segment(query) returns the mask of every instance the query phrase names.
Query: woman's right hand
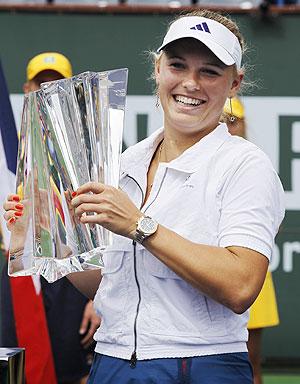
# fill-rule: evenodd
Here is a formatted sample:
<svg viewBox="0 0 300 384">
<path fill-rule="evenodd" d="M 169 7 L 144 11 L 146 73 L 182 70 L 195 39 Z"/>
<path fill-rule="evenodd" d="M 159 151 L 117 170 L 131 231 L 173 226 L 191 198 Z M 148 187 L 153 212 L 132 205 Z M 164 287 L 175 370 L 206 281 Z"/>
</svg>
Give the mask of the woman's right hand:
<svg viewBox="0 0 300 384">
<path fill-rule="evenodd" d="M 21 201 L 19 196 L 15 194 L 12 194 L 8 195 L 7 200 L 4 202 L 3 207 L 6 212 L 4 214 L 4 219 L 6 220 L 6 224 L 9 231 L 11 231 L 16 221 L 23 216 L 23 213 L 24 205 Z"/>
<path fill-rule="evenodd" d="M 11 255 L 24 249 L 26 239 L 29 225 L 28 218 L 28 200 L 21 200 L 20 196 L 16 194 L 10 194 L 7 198 L 3 205 L 5 211 L 4 216 L 8 230 L 11 231 L 10 246 L 9 248 Z M 22 268 L 21 264 L 19 268 Z"/>
</svg>

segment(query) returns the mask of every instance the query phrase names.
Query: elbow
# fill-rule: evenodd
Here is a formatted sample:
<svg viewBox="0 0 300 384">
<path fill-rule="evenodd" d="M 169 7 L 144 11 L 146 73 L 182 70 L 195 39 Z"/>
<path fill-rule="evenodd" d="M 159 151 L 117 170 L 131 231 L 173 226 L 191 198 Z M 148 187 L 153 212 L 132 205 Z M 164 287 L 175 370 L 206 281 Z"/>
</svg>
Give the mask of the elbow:
<svg viewBox="0 0 300 384">
<path fill-rule="evenodd" d="M 244 294 L 240 293 L 239 294 L 235 294 L 232 298 L 228 303 L 227 307 L 237 314 L 240 315 L 242 314 L 249 309 L 253 302 L 252 296 L 248 294 Z"/>
<path fill-rule="evenodd" d="M 243 283 L 240 279 L 235 285 L 231 287 L 227 297 L 227 307 L 235 313 L 239 315 L 243 314 L 244 312 L 248 310 L 256 299 L 261 289 L 263 281 L 260 285 L 257 281 L 253 281 L 253 279 L 248 279 L 245 277 Z"/>
<path fill-rule="evenodd" d="M 234 305 L 230 308 L 235 314 L 236 314 L 240 315 L 244 313 L 250 306 L 243 303 L 238 303 Z"/>
</svg>

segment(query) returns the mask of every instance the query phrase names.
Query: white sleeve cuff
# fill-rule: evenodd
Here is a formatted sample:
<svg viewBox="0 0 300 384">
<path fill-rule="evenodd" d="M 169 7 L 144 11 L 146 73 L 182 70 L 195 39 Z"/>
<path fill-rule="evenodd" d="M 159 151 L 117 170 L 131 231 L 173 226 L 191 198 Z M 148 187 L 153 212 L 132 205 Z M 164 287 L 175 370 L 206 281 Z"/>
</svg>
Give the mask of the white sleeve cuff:
<svg viewBox="0 0 300 384">
<path fill-rule="evenodd" d="M 270 248 L 269 244 L 260 239 L 253 236 L 246 235 L 240 234 L 232 234 L 230 235 L 226 235 L 222 237 L 219 241 L 219 246 L 221 247 L 238 246 L 248 248 L 258 252 L 264 255 L 270 261 L 272 254 L 272 248 Z"/>
</svg>

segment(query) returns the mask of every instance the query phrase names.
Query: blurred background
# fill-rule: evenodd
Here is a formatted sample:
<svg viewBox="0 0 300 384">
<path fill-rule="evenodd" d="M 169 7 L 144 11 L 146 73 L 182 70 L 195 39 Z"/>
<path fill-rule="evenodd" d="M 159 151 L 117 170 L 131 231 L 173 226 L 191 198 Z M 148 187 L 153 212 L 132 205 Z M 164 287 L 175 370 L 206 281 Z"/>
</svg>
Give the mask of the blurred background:
<svg viewBox="0 0 300 384">
<path fill-rule="evenodd" d="M 287 210 L 285 220 L 277 237 L 276 246 L 271 265 L 277 296 L 280 319 L 280 326 L 265 329 L 263 336 L 263 366 L 266 383 L 300 383 L 300 161 L 300 47 L 299 43 L 300 27 L 300 5 L 297 0 L 203 0 L 199 1 L 119 0 L 66 0 L 0 1 L 0 56 L 11 100 L 17 126 L 19 127 L 23 100 L 22 87 L 25 80 L 25 70 L 28 60 L 40 52 L 49 51 L 61 52 L 71 60 L 75 74 L 90 70 L 97 71 L 125 67 L 129 68 L 129 81 L 124 139 L 126 147 L 142 139 L 158 127 L 161 122 L 161 115 L 155 106 L 154 87 L 150 78 L 152 69 L 148 53 L 158 47 L 167 25 L 175 14 L 196 8 L 208 8 L 220 11 L 237 21 L 249 46 L 244 62 L 248 80 L 256 85 L 244 90 L 241 97 L 245 107 L 248 137 L 268 154 L 279 173 L 285 189 Z"/>
</svg>

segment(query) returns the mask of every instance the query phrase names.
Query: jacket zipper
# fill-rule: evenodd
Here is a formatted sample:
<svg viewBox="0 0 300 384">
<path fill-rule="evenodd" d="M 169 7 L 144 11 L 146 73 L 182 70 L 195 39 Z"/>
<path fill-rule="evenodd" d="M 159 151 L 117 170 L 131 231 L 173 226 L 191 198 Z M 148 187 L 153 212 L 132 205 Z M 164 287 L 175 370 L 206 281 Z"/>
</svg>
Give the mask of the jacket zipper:
<svg viewBox="0 0 300 384">
<path fill-rule="evenodd" d="M 138 300 L 134 322 L 134 349 L 131 356 L 130 361 L 130 366 L 131 368 L 135 368 L 137 360 L 136 352 L 137 348 L 137 320 L 139 312 L 139 309 L 141 301 L 141 293 L 140 286 L 137 274 L 136 261 L 136 243 L 137 242 L 133 241 L 134 257 L 134 274 L 136 283 L 138 290 Z"/>
<path fill-rule="evenodd" d="M 136 261 L 136 243 L 137 242 L 133 241 L 133 247 L 134 255 L 133 253 L 134 263 L 134 274 L 137 287 L 138 291 L 138 300 L 134 322 L 134 349 L 131 356 L 130 361 L 130 366 L 131 368 L 135 368 L 137 361 L 137 357 L 136 353 L 137 347 L 137 321 L 141 299 L 141 293 L 140 286 L 137 274 Z M 140 205 L 140 209 L 141 208 L 144 201 L 144 193 L 141 187 L 135 178 L 132 177 L 127 174 L 127 178 L 128 177 L 134 181 L 140 190 L 142 195 L 142 201 Z"/>
<path fill-rule="evenodd" d="M 134 349 L 131 355 L 130 362 L 130 367 L 135 369 L 137 361 L 137 356 L 136 352 L 137 348 L 137 322 L 141 300 L 141 291 L 139 282 L 137 274 L 136 259 L 136 243 L 137 242 L 133 241 L 134 259 L 134 274 L 136 283 L 138 290 L 138 300 L 134 322 Z M 148 208 L 154 203 L 158 196 L 167 173 L 167 169 L 166 169 L 161 182 L 159 188 L 155 197 L 152 201 L 146 208 L 144 212 L 145 213 Z M 141 187 L 137 181 L 137 180 L 127 174 L 127 176 L 135 182 L 141 191 L 142 195 L 142 201 L 140 207 L 141 210 L 144 200 L 144 193 Z"/>
</svg>

